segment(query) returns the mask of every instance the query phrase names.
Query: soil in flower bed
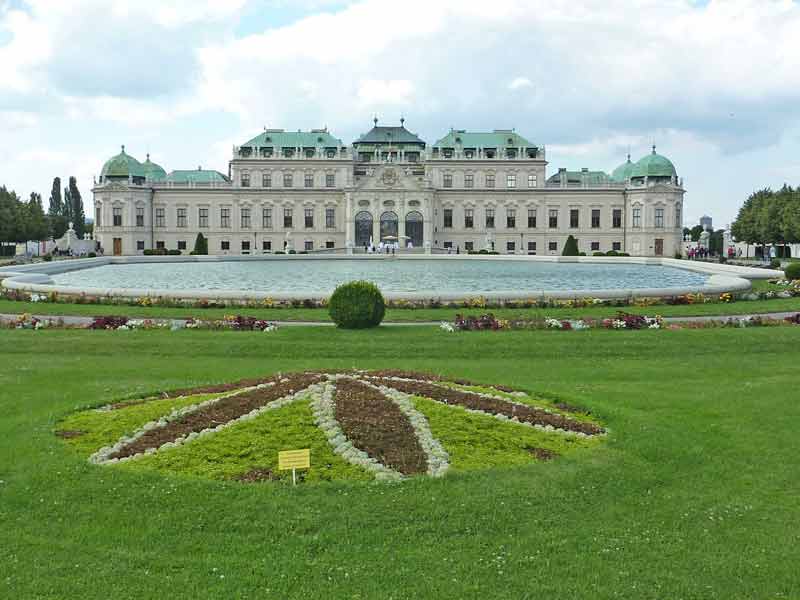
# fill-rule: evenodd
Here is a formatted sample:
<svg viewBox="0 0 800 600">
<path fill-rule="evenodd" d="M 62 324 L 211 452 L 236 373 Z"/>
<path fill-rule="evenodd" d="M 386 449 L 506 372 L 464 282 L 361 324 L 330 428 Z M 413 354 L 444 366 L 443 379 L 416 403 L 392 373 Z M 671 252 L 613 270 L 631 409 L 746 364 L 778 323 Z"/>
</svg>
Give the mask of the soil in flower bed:
<svg viewBox="0 0 800 600">
<path fill-rule="evenodd" d="M 548 461 L 558 457 L 559 455 L 557 452 L 543 448 L 533 447 L 529 447 L 524 449 L 526 450 L 538 460 L 544 461 Z"/>
<path fill-rule="evenodd" d="M 288 377 L 269 387 L 259 388 L 224 398 L 215 403 L 170 422 L 165 426 L 150 430 L 130 444 L 109 456 L 109 458 L 122 458 L 138 454 L 150 448 L 158 448 L 163 444 L 189 434 L 218 426 L 240 417 L 270 402 L 293 394 L 323 380 L 319 375 L 299 374 Z"/>
<path fill-rule="evenodd" d="M 74 430 L 59 430 L 55 431 L 55 435 L 64 439 L 71 439 L 82 436 L 82 435 L 86 434 L 86 431 Z"/>
<path fill-rule="evenodd" d="M 425 454 L 418 441 L 414 430 L 408 419 L 398 406 L 379 391 L 361 382 L 350 379 L 339 379 L 336 384 L 336 392 L 334 398 L 335 414 L 345 434 L 355 447 L 363 451 L 386 466 L 407 475 L 424 473 L 427 469 L 427 462 Z"/>
<path fill-rule="evenodd" d="M 236 480 L 245 483 L 255 483 L 263 481 L 270 481 L 278 479 L 270 469 L 256 468 L 233 478 Z"/>
<path fill-rule="evenodd" d="M 464 386 L 481 387 L 492 388 L 505 393 L 514 393 L 516 390 L 504 385 L 483 384 L 464 379 L 450 378 L 446 378 L 438 375 L 408 371 L 389 369 L 385 370 L 368 371 L 364 374 L 369 377 L 381 377 L 385 378 L 394 377 L 421 381 L 438 382 L 446 382 Z"/>
<path fill-rule="evenodd" d="M 421 381 L 402 381 L 383 379 L 377 379 L 379 383 L 408 394 L 426 397 L 447 404 L 461 406 L 468 409 L 482 411 L 487 413 L 503 415 L 509 418 L 515 418 L 520 422 L 545 426 L 549 425 L 555 428 L 591 435 L 603 433 L 604 429 L 592 423 L 576 421 L 562 415 L 550 413 L 540 409 L 492 398 L 469 392 L 460 391 Z"/>
</svg>

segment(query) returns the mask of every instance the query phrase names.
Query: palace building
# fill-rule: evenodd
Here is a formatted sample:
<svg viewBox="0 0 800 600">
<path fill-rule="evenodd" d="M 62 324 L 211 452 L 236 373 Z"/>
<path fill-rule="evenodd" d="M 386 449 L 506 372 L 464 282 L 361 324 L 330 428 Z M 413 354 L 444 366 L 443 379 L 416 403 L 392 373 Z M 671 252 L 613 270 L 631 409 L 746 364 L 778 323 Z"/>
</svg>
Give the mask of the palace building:
<svg viewBox="0 0 800 600">
<path fill-rule="evenodd" d="M 548 177 L 545 147 L 534 143 L 513 130 L 478 132 L 453 129 L 431 146 L 405 128 L 403 118 L 398 126 L 379 126 L 376 118 L 372 129 L 347 146 L 324 128 L 297 132 L 270 128 L 234 149 L 226 174 L 213 170 L 166 170 L 149 159 L 140 162 L 124 150 L 106 162 L 93 189 L 96 238 L 106 254 L 133 255 L 152 249 L 192 251 L 198 232 L 206 236 L 210 255 L 266 254 L 278 251 L 355 253 L 381 241 L 397 242 L 404 252 L 464 252 L 486 249 L 502 253 L 559 255 L 569 234 L 577 238 L 579 250 L 588 254 L 613 250 L 637 256 L 670 256 L 681 250 L 684 187 L 672 163 L 655 150 L 633 163 L 629 158 L 612 172 L 560 169 Z"/>
</svg>

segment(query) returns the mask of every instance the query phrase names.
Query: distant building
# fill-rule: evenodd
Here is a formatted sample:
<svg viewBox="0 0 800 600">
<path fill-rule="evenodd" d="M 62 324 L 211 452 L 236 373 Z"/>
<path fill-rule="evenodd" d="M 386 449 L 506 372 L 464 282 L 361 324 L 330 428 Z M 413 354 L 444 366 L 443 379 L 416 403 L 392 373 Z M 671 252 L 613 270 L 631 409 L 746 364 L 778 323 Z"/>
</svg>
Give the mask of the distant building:
<svg viewBox="0 0 800 600">
<path fill-rule="evenodd" d="M 634 163 L 629 159 L 610 174 L 601 171 L 560 169 L 547 178 L 545 149 L 511 130 L 476 132 L 453 129 L 432 146 L 401 126 L 378 126 L 376 119 L 372 129 L 348 146 L 324 129 L 294 132 L 270 128 L 235 149 L 226 174 L 205 169 L 167 171 L 148 159 L 142 163 L 123 151 L 105 164 L 94 190 L 95 235 L 108 254 L 141 254 L 148 249 L 176 249 L 188 254 L 199 231 L 207 238 L 210 254 L 256 254 L 295 250 L 300 251 L 337 250 L 350 253 L 385 240 L 422 252 L 489 249 L 512 254 L 560 254 L 569 235 L 573 235 L 584 253 L 622 251 L 638 256 L 671 256 L 680 249 L 684 190 L 671 161 L 653 151 Z"/>
<path fill-rule="evenodd" d="M 713 226 L 712 217 L 708 216 L 709 215 L 705 215 L 700 218 L 699 223 L 703 228 L 704 230 L 713 231 Z"/>
</svg>

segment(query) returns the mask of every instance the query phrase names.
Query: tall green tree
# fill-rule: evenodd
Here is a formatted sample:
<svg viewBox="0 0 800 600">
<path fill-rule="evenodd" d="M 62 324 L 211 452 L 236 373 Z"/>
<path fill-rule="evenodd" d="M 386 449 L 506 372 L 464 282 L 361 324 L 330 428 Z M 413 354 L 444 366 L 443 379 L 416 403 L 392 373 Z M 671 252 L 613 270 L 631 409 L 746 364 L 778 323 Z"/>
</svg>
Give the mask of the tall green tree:
<svg viewBox="0 0 800 600">
<path fill-rule="evenodd" d="M 85 217 L 83 201 L 77 185 L 76 177 L 72 176 L 69 179 L 69 184 L 70 216 L 73 223 L 73 227 L 79 238 L 82 238 L 85 232 Z"/>
<path fill-rule="evenodd" d="M 43 209 L 41 195 L 33 191 L 25 208 L 26 216 L 26 240 L 31 240 L 40 241 L 46 239 L 49 233 L 49 225 Z"/>
<path fill-rule="evenodd" d="M 62 237 L 66 231 L 68 226 L 68 219 L 64 212 L 65 208 L 62 196 L 61 181 L 60 177 L 55 177 L 53 180 L 47 215 L 50 229 L 50 234 L 54 239 L 58 239 Z"/>
</svg>

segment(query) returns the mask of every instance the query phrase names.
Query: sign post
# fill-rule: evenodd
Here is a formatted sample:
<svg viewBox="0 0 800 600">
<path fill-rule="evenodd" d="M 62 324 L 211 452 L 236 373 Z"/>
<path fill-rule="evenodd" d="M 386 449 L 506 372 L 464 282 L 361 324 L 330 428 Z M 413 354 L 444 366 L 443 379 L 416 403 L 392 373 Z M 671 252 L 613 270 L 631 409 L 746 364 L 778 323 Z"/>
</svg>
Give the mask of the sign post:
<svg viewBox="0 0 800 600">
<path fill-rule="evenodd" d="M 282 451 L 278 453 L 278 470 L 292 470 L 292 475 L 293 485 L 296 485 L 296 469 L 306 469 L 310 468 L 310 449 L 304 449 L 300 450 Z"/>
</svg>

